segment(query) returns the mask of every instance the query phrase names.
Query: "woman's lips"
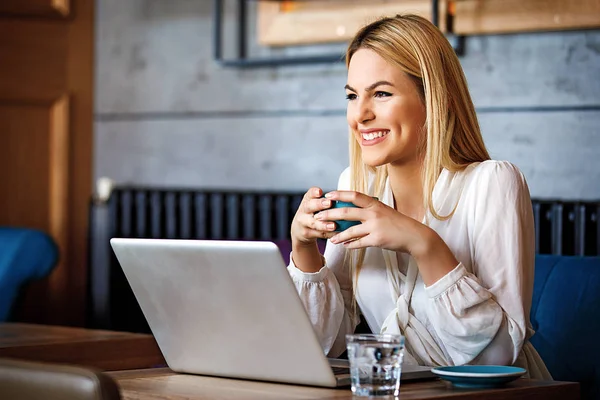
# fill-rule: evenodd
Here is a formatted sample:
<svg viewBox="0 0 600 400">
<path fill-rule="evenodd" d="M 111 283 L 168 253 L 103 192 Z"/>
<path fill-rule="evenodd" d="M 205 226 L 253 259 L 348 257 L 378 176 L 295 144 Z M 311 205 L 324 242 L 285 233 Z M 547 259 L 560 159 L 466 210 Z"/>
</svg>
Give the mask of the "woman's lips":
<svg viewBox="0 0 600 400">
<path fill-rule="evenodd" d="M 361 134 L 361 146 L 372 146 L 380 143 L 386 139 L 389 133 L 389 130 L 370 130 L 368 131 L 361 131 L 360 136 Z"/>
</svg>

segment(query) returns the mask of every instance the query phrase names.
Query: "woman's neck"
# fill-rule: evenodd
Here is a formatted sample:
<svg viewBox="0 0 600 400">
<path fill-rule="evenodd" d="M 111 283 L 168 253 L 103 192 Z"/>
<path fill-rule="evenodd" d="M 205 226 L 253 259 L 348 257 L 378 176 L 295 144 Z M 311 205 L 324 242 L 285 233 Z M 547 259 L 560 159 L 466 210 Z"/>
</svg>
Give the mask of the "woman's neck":
<svg viewBox="0 0 600 400">
<path fill-rule="evenodd" d="M 395 209 L 400 212 L 416 220 L 421 221 L 424 217 L 423 194 L 422 167 L 422 163 L 415 162 L 401 165 L 388 165 L 389 184 L 393 195 Z"/>
</svg>

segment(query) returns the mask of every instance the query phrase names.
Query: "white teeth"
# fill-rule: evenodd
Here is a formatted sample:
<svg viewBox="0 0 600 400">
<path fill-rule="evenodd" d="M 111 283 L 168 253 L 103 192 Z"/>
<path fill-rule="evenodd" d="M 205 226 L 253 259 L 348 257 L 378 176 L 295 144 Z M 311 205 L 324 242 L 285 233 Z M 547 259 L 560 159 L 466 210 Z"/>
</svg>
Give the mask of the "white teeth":
<svg viewBox="0 0 600 400">
<path fill-rule="evenodd" d="M 377 138 L 383 137 L 383 136 L 387 135 L 389 131 L 376 131 L 378 132 L 364 133 L 362 135 L 363 139 L 368 141 L 373 140 Z"/>
</svg>

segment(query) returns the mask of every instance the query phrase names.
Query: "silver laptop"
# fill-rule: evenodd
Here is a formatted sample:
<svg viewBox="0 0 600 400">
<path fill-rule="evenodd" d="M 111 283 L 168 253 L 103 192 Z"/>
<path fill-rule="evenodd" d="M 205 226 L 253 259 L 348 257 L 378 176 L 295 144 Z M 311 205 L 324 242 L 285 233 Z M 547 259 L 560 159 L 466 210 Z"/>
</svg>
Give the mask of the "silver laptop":
<svg viewBox="0 0 600 400">
<path fill-rule="evenodd" d="M 142 239 L 128 239 L 112 238 L 111 245 L 168 365 L 173 371 L 185 373 L 330 387 L 350 385 L 350 378 L 347 360 L 330 360 L 325 357 L 277 246 L 269 242 Z M 401 380 L 422 379 L 434 376 L 427 367 L 403 366 Z"/>
</svg>

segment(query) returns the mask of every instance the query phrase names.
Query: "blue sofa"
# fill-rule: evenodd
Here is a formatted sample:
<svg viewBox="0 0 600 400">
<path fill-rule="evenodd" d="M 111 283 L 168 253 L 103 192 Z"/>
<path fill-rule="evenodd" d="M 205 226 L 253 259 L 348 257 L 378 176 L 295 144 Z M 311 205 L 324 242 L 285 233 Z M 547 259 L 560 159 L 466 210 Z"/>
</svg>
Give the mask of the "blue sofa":
<svg viewBox="0 0 600 400">
<path fill-rule="evenodd" d="M 9 317 L 20 289 L 30 280 L 40 279 L 48 275 L 57 263 L 59 255 L 58 249 L 54 241 L 46 234 L 40 231 L 31 229 L 6 227 L 0 227 L 0 322 L 6 321 Z"/>
<path fill-rule="evenodd" d="M 535 268 L 534 291 L 530 319 L 536 332 L 531 341 L 541 356 L 555 380 L 574 381 L 580 382 L 581 386 L 582 399 L 600 399 L 600 257 L 588 257 L 537 255 Z"/>
</svg>

